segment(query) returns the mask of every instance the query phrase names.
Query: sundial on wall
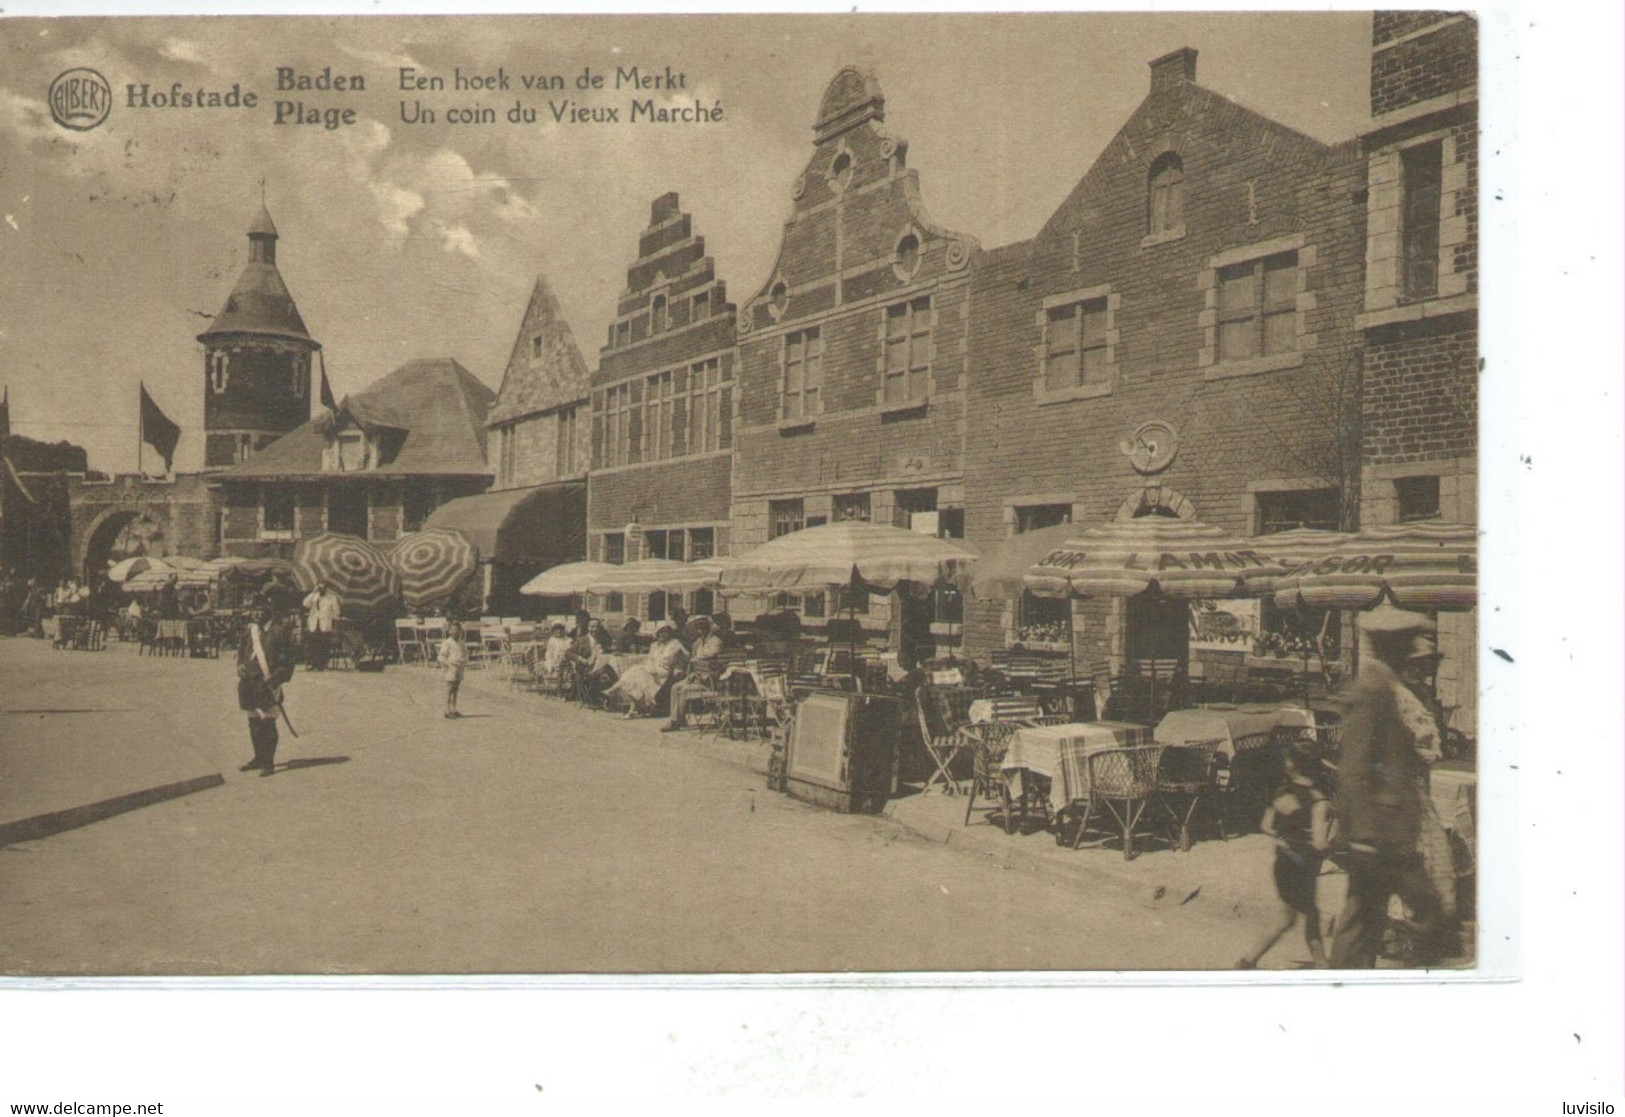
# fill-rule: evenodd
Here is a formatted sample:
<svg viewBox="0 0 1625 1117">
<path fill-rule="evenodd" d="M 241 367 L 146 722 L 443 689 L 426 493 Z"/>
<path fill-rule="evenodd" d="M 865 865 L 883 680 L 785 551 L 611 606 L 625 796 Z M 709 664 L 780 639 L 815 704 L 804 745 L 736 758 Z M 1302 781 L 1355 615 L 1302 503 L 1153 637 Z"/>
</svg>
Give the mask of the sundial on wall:
<svg viewBox="0 0 1625 1117">
<path fill-rule="evenodd" d="M 1178 434 L 1172 426 L 1162 421 L 1150 421 L 1140 426 L 1129 438 L 1120 444 L 1120 449 L 1130 460 L 1132 466 L 1140 474 L 1155 474 L 1165 469 L 1173 462 L 1178 450 Z"/>
</svg>

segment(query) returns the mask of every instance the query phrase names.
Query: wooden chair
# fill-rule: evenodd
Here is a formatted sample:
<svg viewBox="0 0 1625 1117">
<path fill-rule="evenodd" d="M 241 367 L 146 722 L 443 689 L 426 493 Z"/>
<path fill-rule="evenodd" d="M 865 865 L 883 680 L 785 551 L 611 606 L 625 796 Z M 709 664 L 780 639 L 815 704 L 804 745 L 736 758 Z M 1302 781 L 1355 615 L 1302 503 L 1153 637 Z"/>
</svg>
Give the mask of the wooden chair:
<svg viewBox="0 0 1625 1117">
<path fill-rule="evenodd" d="M 421 660 L 424 653 L 423 646 L 416 623 L 409 619 L 397 619 L 394 623 L 398 662 L 404 665 L 410 665 Z"/>
<path fill-rule="evenodd" d="M 1079 848 L 1093 818 L 1110 818 L 1112 833 L 1121 832 L 1124 860 L 1135 857 L 1134 840 L 1139 824 L 1157 789 L 1157 769 L 1163 746 L 1154 745 L 1102 750 L 1087 757 L 1089 779 L 1088 796 L 1084 814 L 1079 823 L 1073 849 Z"/>
<path fill-rule="evenodd" d="M 929 776 L 923 790 L 929 791 L 940 782 L 945 795 L 959 794 L 959 781 L 952 771 L 953 762 L 971 744 L 966 734 L 969 727 L 968 708 L 974 697 L 972 692 L 926 685 L 918 687 L 915 694 L 915 702 L 923 747 L 936 770 Z"/>
<path fill-rule="evenodd" d="M 1197 812 L 1205 807 L 1217 820 L 1222 838 L 1227 840 L 1228 832 L 1223 811 L 1218 809 L 1216 794 L 1216 764 L 1221 741 L 1209 741 L 1163 746 L 1156 769 L 1156 802 L 1170 824 L 1170 841 L 1178 850 L 1187 851 L 1192 847 L 1192 824 Z"/>
</svg>

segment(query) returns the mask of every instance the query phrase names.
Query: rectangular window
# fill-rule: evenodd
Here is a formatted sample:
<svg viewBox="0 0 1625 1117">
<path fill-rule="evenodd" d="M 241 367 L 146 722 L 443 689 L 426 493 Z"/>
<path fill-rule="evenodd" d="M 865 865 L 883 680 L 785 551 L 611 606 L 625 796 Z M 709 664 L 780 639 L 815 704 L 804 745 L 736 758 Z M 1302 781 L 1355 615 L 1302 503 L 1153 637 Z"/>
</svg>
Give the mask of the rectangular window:
<svg viewBox="0 0 1625 1117">
<path fill-rule="evenodd" d="M 709 292 L 705 291 L 693 296 L 691 307 L 691 321 L 698 321 L 710 315 Z"/>
<path fill-rule="evenodd" d="M 690 561 L 700 561 L 712 558 L 715 554 L 715 537 L 714 528 L 693 528 L 689 530 Z"/>
<path fill-rule="evenodd" d="M 673 373 L 668 371 L 647 378 L 644 395 L 643 449 L 642 460 L 649 461 L 664 460 L 672 456 L 672 425 L 674 402 Z"/>
<path fill-rule="evenodd" d="M 625 347 L 630 341 L 630 322 L 619 322 L 615 328 L 615 342 L 617 346 Z"/>
<path fill-rule="evenodd" d="M 932 336 L 932 308 L 930 296 L 921 296 L 910 301 L 887 307 L 886 314 L 885 356 L 882 399 L 886 406 L 924 402 L 928 392 Z"/>
<path fill-rule="evenodd" d="M 290 488 L 268 487 L 263 490 L 263 513 L 264 525 L 263 530 L 267 533 L 276 533 L 291 536 L 295 530 L 295 522 L 297 503 L 296 491 Z"/>
<path fill-rule="evenodd" d="M 1339 524 L 1340 503 L 1338 489 L 1316 489 L 1289 491 L 1264 492 L 1256 494 L 1257 510 L 1257 534 L 1268 534 L 1300 528 L 1336 530 Z"/>
<path fill-rule="evenodd" d="M 605 465 L 610 467 L 631 464 L 638 460 L 633 451 L 642 449 L 634 440 L 634 419 L 634 401 L 633 384 L 622 384 L 605 391 L 605 429 L 603 451 Z"/>
<path fill-rule="evenodd" d="M 1242 360 L 1292 351 L 1297 348 L 1297 252 L 1293 251 L 1218 269 L 1218 356 L 1220 361 Z"/>
<path fill-rule="evenodd" d="M 369 537 L 369 498 L 366 489 L 356 484 L 331 485 L 328 494 L 327 527 L 329 531 L 356 536 L 365 539 Z"/>
<path fill-rule="evenodd" d="M 430 483 L 412 480 L 405 485 L 403 495 L 402 520 L 404 532 L 419 531 L 438 505 L 437 494 Z"/>
<path fill-rule="evenodd" d="M 674 529 L 667 533 L 667 547 L 665 557 L 673 561 L 685 561 L 685 542 L 686 532 L 682 529 Z"/>
<path fill-rule="evenodd" d="M 605 611 L 614 614 L 624 613 L 625 609 L 625 600 L 624 595 L 618 592 L 605 594 Z"/>
<path fill-rule="evenodd" d="M 579 407 L 567 407 L 558 412 L 558 420 L 556 450 L 556 475 L 562 477 L 577 473 L 577 448 L 579 412 Z"/>
<path fill-rule="evenodd" d="M 845 521 L 859 521 L 868 522 L 871 518 L 871 498 L 869 493 L 839 495 L 834 498 L 833 517 L 836 522 Z"/>
<path fill-rule="evenodd" d="M 1441 518 L 1440 481 L 1438 475 L 1398 478 L 1394 483 L 1397 506 L 1397 518 L 1400 523 Z"/>
<path fill-rule="evenodd" d="M 680 535 L 680 531 L 671 533 L 664 530 L 646 530 L 644 534 L 644 547 L 645 557 L 651 558 L 664 559 L 668 557 L 668 534 L 675 534 Z"/>
<path fill-rule="evenodd" d="M 821 410 L 821 393 L 823 385 L 823 341 L 818 326 L 788 334 L 784 343 L 784 382 L 782 406 L 783 419 L 794 420 L 816 416 Z"/>
<path fill-rule="evenodd" d="M 1402 153 L 1402 185 L 1403 189 L 1401 243 L 1404 296 L 1411 298 L 1425 298 L 1437 295 L 1439 278 L 1439 250 L 1442 189 L 1442 142 L 1435 141 L 1406 149 Z"/>
<path fill-rule="evenodd" d="M 650 319 L 650 333 L 666 331 L 670 324 L 667 311 L 668 307 L 667 297 L 663 295 L 657 295 L 651 300 Z"/>
<path fill-rule="evenodd" d="M 1107 379 L 1107 299 L 1097 298 L 1050 309 L 1047 313 L 1045 387 L 1049 390 L 1063 390 L 1090 384 L 1104 383 Z"/>
<path fill-rule="evenodd" d="M 1046 504 L 1019 507 L 1015 509 L 1015 532 L 1019 534 L 1071 522 L 1072 505 L 1068 504 Z"/>
<path fill-rule="evenodd" d="M 923 526 L 916 521 L 916 517 L 928 515 L 936 518 L 937 510 L 937 489 L 896 490 L 895 499 L 894 526 L 912 529 L 917 526 Z"/>
<path fill-rule="evenodd" d="M 771 501 L 769 511 L 769 539 L 775 539 L 792 532 L 800 530 L 805 526 L 804 503 L 800 498 Z"/>
<path fill-rule="evenodd" d="M 689 369 L 687 411 L 686 452 L 691 454 L 706 453 L 729 448 L 731 444 L 731 385 L 727 383 L 719 360 L 714 358 L 693 364 Z"/>
<path fill-rule="evenodd" d="M 602 538 L 602 561 L 608 564 L 618 565 L 625 563 L 625 547 L 626 541 L 624 533 L 606 533 Z"/>
</svg>

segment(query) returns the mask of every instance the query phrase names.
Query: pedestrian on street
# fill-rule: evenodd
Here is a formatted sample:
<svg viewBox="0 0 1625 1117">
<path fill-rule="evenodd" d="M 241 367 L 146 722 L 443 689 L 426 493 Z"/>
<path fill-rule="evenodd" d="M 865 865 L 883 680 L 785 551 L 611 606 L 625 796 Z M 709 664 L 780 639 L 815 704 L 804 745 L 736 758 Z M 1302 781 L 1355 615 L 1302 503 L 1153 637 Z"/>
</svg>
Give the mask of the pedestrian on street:
<svg viewBox="0 0 1625 1117">
<path fill-rule="evenodd" d="M 340 618 L 340 603 L 338 597 L 323 583 L 318 583 L 316 587 L 303 601 L 303 606 L 307 612 L 307 630 L 310 644 L 308 665 L 311 670 L 326 670 L 333 636 Z"/>
<path fill-rule="evenodd" d="M 467 665 L 467 650 L 463 640 L 463 624 L 457 620 L 448 624 L 447 634 L 438 647 L 437 660 L 442 669 L 446 685 L 446 703 L 444 717 L 450 719 L 461 718 L 457 707 L 458 695 Z"/>
<path fill-rule="evenodd" d="M 175 620 L 180 619 L 180 611 L 178 593 L 178 578 L 177 574 L 171 574 L 161 587 L 158 596 L 158 617 L 162 620 Z"/>
<path fill-rule="evenodd" d="M 282 688 L 292 677 L 296 664 L 286 621 L 277 621 L 271 602 L 264 597 L 256 599 L 251 612 L 252 620 L 239 642 L 236 661 L 239 708 L 247 714 L 253 758 L 238 769 L 244 772 L 258 770 L 262 777 L 274 774 L 274 760 L 279 738 L 277 721 L 282 699 Z"/>
<path fill-rule="evenodd" d="M 1332 823 L 1330 802 L 1324 788 L 1325 776 L 1316 741 L 1300 740 L 1292 742 L 1285 755 L 1285 779 L 1266 809 L 1260 829 L 1275 840 L 1273 876 L 1281 906 L 1278 924 L 1237 964 L 1237 969 L 1253 969 L 1282 936 L 1290 931 L 1300 916 L 1305 920 L 1305 937 L 1314 968 L 1326 968 L 1327 960 L 1323 946 L 1316 892 L 1323 858 L 1331 846 Z"/>
<path fill-rule="evenodd" d="M 1432 637 L 1436 625 L 1426 616 L 1383 605 L 1362 618 L 1361 628 L 1367 649 L 1343 724 L 1336 807 L 1349 852 L 1348 893 L 1333 940 L 1332 968 L 1373 968 L 1386 930 L 1389 898 L 1397 893 L 1410 909 L 1419 965 L 1434 965 L 1444 954 L 1445 939 L 1441 902 L 1420 851 L 1424 818 L 1419 790 L 1427 785 L 1426 713 L 1400 675 L 1416 648 L 1418 636 Z"/>
</svg>

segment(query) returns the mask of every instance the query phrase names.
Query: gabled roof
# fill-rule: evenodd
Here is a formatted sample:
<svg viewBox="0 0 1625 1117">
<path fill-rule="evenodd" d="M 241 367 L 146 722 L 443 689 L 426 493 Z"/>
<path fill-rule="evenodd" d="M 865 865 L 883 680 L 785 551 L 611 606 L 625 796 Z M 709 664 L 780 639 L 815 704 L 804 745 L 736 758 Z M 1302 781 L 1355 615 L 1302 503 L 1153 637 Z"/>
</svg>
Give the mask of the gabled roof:
<svg viewBox="0 0 1625 1117">
<path fill-rule="evenodd" d="M 591 390 L 588 368 L 545 278 L 538 275 L 500 387 L 487 420 L 492 425 L 539 413 L 585 398 Z M 539 350 L 532 342 L 539 337 Z"/>
<path fill-rule="evenodd" d="M 1081 224 L 1086 224 L 1111 168 L 1132 158 L 1136 149 L 1129 136 L 1146 134 L 1154 126 L 1165 129 L 1175 114 L 1194 131 L 1221 136 L 1247 124 L 1272 134 L 1289 148 L 1325 156 L 1332 154 L 1332 147 L 1190 80 L 1175 82 L 1151 92 L 1132 113 L 1038 234 L 1039 239 L 1067 235 Z M 1178 106 L 1170 112 L 1170 102 Z"/>
<path fill-rule="evenodd" d="M 494 398 L 492 391 L 451 357 L 409 361 L 356 395 L 345 398 L 334 418 L 324 415 L 293 430 L 257 453 L 252 459 L 220 475 L 222 480 L 333 477 L 321 468 L 330 424 L 351 421 L 371 431 L 382 428 L 405 432 L 398 451 L 389 463 L 364 472 L 366 476 L 436 475 L 491 475 L 486 459 L 486 417 Z"/>
</svg>

